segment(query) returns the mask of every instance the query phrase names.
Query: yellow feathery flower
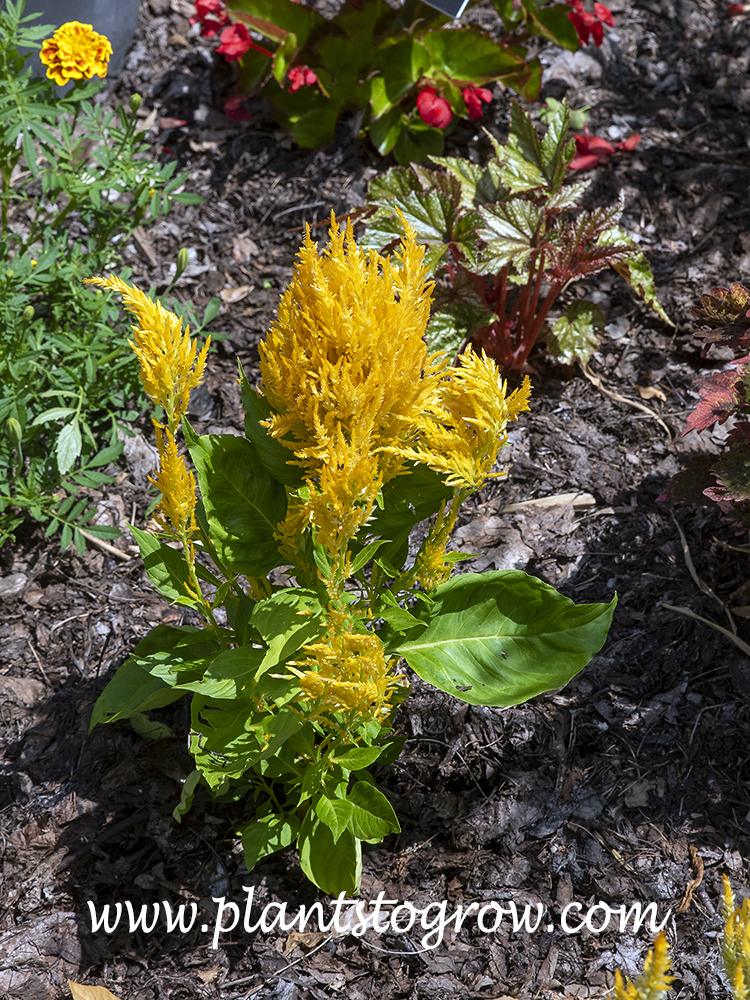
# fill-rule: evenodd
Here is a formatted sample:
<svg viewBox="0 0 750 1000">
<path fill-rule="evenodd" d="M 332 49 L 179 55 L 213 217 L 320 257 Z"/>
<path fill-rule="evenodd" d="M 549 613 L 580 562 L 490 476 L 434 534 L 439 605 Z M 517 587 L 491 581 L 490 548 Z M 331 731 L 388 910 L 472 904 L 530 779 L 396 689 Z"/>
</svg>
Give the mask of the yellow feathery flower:
<svg viewBox="0 0 750 1000">
<path fill-rule="evenodd" d="M 280 303 L 277 320 L 260 346 L 262 389 L 276 414 L 267 422 L 271 433 L 294 452 L 298 463 L 313 477 L 346 442 L 356 452 L 374 453 L 377 448 L 398 442 L 412 433 L 414 421 L 432 395 L 445 361 L 429 354 L 422 338 L 429 318 L 431 285 L 423 264 L 424 253 L 409 226 L 401 249 L 388 258 L 356 246 L 350 222 L 340 231 L 332 215 L 329 246 L 320 255 L 308 229 L 295 274 Z"/>
<path fill-rule="evenodd" d="M 722 914 L 725 926 L 722 941 L 722 955 L 725 971 L 730 983 L 735 1000 L 746 1000 L 747 994 L 746 976 L 750 971 L 750 900 L 745 899 L 740 906 L 735 906 L 735 899 L 727 875 L 723 874 Z"/>
<path fill-rule="evenodd" d="M 196 496 L 196 486 L 194 476 L 188 469 L 183 458 L 179 456 L 176 443 L 170 431 L 162 427 L 154 420 L 160 463 L 159 470 L 155 477 L 148 479 L 162 492 L 162 498 L 155 513 L 155 518 L 165 532 L 180 540 L 185 532 L 189 536 L 198 530 L 195 518 Z"/>
<path fill-rule="evenodd" d="M 668 974 L 671 967 L 671 962 L 668 952 L 668 942 L 665 934 L 661 931 L 655 939 L 653 949 L 649 951 L 643 967 L 643 973 L 633 981 L 625 984 L 619 969 L 615 971 L 615 983 L 614 992 L 617 1000 L 660 1000 L 662 994 L 668 991 L 671 983 L 675 977 Z"/>
<path fill-rule="evenodd" d="M 202 382 L 210 340 L 210 336 L 201 351 L 197 354 L 197 343 L 190 338 L 189 326 L 182 330 L 182 319 L 149 298 L 143 292 L 112 275 L 108 278 L 90 278 L 83 281 L 122 293 L 125 308 L 136 316 L 139 325 L 131 327 L 135 340 L 129 342 L 139 359 L 141 380 L 146 393 L 153 402 L 163 407 L 169 418 L 176 424 L 187 409 L 190 392 Z"/>
<path fill-rule="evenodd" d="M 477 490 L 488 476 L 500 450 L 507 441 L 506 424 L 528 408 L 531 386 L 527 376 L 521 387 L 506 397 L 507 383 L 503 381 L 496 365 L 484 352 L 480 355 L 468 351 L 459 357 L 460 366 L 440 383 L 441 397 L 419 420 L 419 438 L 413 446 L 391 449 L 401 456 L 426 465 L 445 476 L 447 485 L 470 490 Z"/>
<path fill-rule="evenodd" d="M 47 68 L 47 77 L 62 86 L 71 79 L 89 79 L 95 75 L 104 78 L 107 74 L 109 58 L 114 52 L 107 37 L 94 31 L 92 25 L 72 21 L 64 24 L 56 30 L 51 38 L 44 41 L 40 53 L 40 60 Z"/>
<path fill-rule="evenodd" d="M 304 698 L 312 703 L 315 714 L 353 711 L 364 720 L 370 718 L 382 722 L 391 711 L 390 698 L 393 693 L 404 681 L 403 676 L 394 676 L 390 671 L 391 663 L 386 660 L 380 640 L 371 633 L 345 633 L 337 635 L 329 635 L 321 642 L 305 646 L 304 650 L 310 658 L 291 665 L 292 671 L 297 675 Z M 315 670 L 300 671 L 297 667 L 314 666 Z"/>
</svg>

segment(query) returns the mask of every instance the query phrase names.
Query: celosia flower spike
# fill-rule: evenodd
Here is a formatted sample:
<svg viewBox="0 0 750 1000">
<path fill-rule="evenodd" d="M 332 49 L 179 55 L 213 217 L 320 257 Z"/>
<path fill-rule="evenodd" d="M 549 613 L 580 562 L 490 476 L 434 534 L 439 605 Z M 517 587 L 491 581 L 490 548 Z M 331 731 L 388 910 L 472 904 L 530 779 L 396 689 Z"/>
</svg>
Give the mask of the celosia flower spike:
<svg viewBox="0 0 750 1000">
<path fill-rule="evenodd" d="M 176 443 L 170 431 L 162 427 L 154 420 L 160 463 L 159 470 L 155 477 L 148 478 L 161 492 L 162 498 L 155 513 L 155 518 L 164 531 L 177 540 L 188 538 L 198 530 L 195 518 L 196 496 L 196 486 L 193 474 L 187 469 L 184 459 L 179 456 Z"/>
<path fill-rule="evenodd" d="M 95 75 L 104 78 L 107 73 L 109 58 L 114 53 L 107 37 L 94 31 L 92 25 L 72 21 L 64 24 L 56 30 L 51 38 L 44 41 L 39 56 L 41 61 L 47 68 L 47 77 L 54 80 L 60 87 L 70 80 L 89 79 Z"/>
<path fill-rule="evenodd" d="M 668 974 L 671 967 L 671 963 L 666 935 L 662 931 L 655 939 L 653 949 L 649 951 L 643 967 L 643 973 L 632 982 L 624 983 L 619 969 L 615 971 L 615 985 L 614 989 L 616 1000 L 660 1000 L 661 996 L 671 988 L 670 984 L 675 977 Z"/>
<path fill-rule="evenodd" d="M 190 338 L 189 327 L 182 328 L 182 319 L 152 300 L 136 287 L 127 284 L 115 276 L 108 278 L 89 278 L 85 282 L 122 293 L 125 308 L 136 316 L 139 325 L 131 327 L 135 339 L 129 342 L 139 359 L 141 380 L 146 393 L 153 402 L 163 408 L 174 428 L 187 409 L 190 392 L 202 382 L 210 340 L 210 336 L 201 351 L 197 353 L 197 344 Z"/>
</svg>

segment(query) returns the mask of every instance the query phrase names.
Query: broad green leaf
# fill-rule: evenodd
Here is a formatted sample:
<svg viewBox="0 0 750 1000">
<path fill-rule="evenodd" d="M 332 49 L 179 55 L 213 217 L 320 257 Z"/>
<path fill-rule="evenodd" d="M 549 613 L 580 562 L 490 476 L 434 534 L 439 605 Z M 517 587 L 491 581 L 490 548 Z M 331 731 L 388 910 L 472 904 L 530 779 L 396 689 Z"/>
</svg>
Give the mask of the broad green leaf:
<svg viewBox="0 0 750 1000">
<path fill-rule="evenodd" d="M 604 332 L 604 316 L 600 307 L 594 303 L 583 300 L 576 300 L 568 308 L 565 316 L 557 320 L 547 341 L 548 352 L 559 360 L 566 364 L 572 364 L 576 361 L 587 363 L 595 351 Z"/>
<path fill-rule="evenodd" d="M 416 625 L 421 625 L 420 620 L 416 618 L 406 609 L 399 607 L 391 607 L 382 609 L 378 613 L 378 617 L 383 618 L 390 626 L 394 631 L 405 632 Z"/>
<path fill-rule="evenodd" d="M 604 644 L 617 598 L 609 604 L 577 605 L 541 581 L 514 569 L 477 574 L 462 574 L 437 587 L 432 593 L 433 607 L 412 609 L 425 624 L 388 643 L 387 653 L 402 655 L 423 680 L 471 704 L 510 707 L 568 682 Z"/>
<path fill-rule="evenodd" d="M 165 706 L 177 700 L 185 694 L 183 690 L 176 689 L 146 671 L 130 658 L 118 668 L 115 674 L 95 703 L 89 725 L 89 732 L 97 725 L 129 718 L 133 714 Z"/>
<path fill-rule="evenodd" d="M 342 891 L 352 896 L 359 891 L 361 878 L 361 843 L 346 830 L 335 843 L 330 830 L 318 817 L 311 808 L 306 814 L 302 822 L 298 842 L 300 865 L 306 876 L 325 893 L 337 897 Z"/>
<path fill-rule="evenodd" d="M 204 696 L 218 699 L 250 699 L 256 692 L 256 680 L 265 651 L 261 647 L 242 646 L 223 651 L 213 658 L 199 681 L 187 682 L 182 686 Z"/>
<path fill-rule="evenodd" d="M 335 755 L 333 759 L 343 768 L 349 771 L 357 771 L 368 767 L 380 758 L 384 748 L 379 746 L 372 746 L 370 747 L 356 747 Z"/>
<path fill-rule="evenodd" d="M 286 74 L 294 59 L 298 48 L 298 40 L 296 35 L 291 30 L 280 43 L 274 52 L 272 64 L 273 66 L 273 75 L 278 84 L 283 87 Z"/>
<path fill-rule="evenodd" d="M 65 475 L 73 467 L 81 452 L 82 441 L 79 420 L 75 418 L 62 428 L 57 438 L 56 453 L 58 468 L 61 475 Z"/>
<path fill-rule="evenodd" d="M 278 546 L 273 534 L 286 512 L 286 494 L 283 485 L 271 477 L 262 463 L 254 446 L 247 439 L 230 435 L 205 435 L 199 438 L 185 420 L 183 426 L 190 454 L 197 471 L 203 504 L 210 528 L 211 538 L 221 559 L 235 571 L 250 576 L 263 576 L 279 563 Z"/>
<path fill-rule="evenodd" d="M 241 20 L 266 36 L 280 41 L 284 33 L 292 32 L 297 36 L 300 47 L 304 45 L 312 29 L 325 29 L 327 25 L 325 18 L 314 10 L 291 0 L 231 0 L 231 11 Z"/>
<path fill-rule="evenodd" d="M 262 661 L 260 673 L 286 660 L 304 645 L 317 639 L 325 630 L 325 612 L 315 591 L 297 587 L 280 590 L 256 604 L 250 619 L 252 625 L 268 644 L 268 649 Z"/>
<path fill-rule="evenodd" d="M 371 124 L 369 132 L 371 140 L 381 156 L 387 156 L 393 149 L 405 126 L 400 106 L 396 105 L 375 119 Z"/>
<path fill-rule="evenodd" d="M 130 723 L 134 731 L 145 739 L 150 742 L 156 742 L 163 739 L 172 738 L 174 734 L 168 725 L 162 722 L 152 719 L 143 712 L 137 712 L 130 716 Z"/>
<path fill-rule="evenodd" d="M 76 413 L 76 409 L 69 407 L 53 407 L 36 416 L 30 426 L 36 426 L 54 420 L 62 419 Z"/>
<path fill-rule="evenodd" d="M 486 245 L 481 256 L 481 273 L 485 274 L 499 271 L 509 263 L 520 269 L 524 265 L 534 247 L 534 243 L 543 221 L 544 213 L 542 208 L 526 201 L 516 200 L 499 204 L 483 206 L 479 209 L 482 224 L 477 233 L 485 241 Z"/>
<path fill-rule="evenodd" d="M 455 30 L 440 30 L 428 32 L 420 40 L 432 56 L 433 66 L 426 76 L 441 77 L 446 75 L 449 79 L 481 85 L 515 75 L 525 66 L 524 60 L 506 47 L 495 42 L 487 35 L 475 30 L 459 28 Z"/>
<path fill-rule="evenodd" d="M 558 45 L 574 52 L 580 48 L 580 42 L 576 31 L 568 16 L 571 9 L 569 5 L 561 3 L 547 7 L 529 3 L 525 3 L 523 7 L 527 26 L 532 29 L 533 33 L 548 39 Z"/>
<path fill-rule="evenodd" d="M 430 64 L 431 59 L 429 53 L 419 40 L 413 37 L 394 39 L 391 43 L 383 45 L 375 54 L 373 59 L 374 67 L 382 74 L 373 79 L 370 99 L 374 117 L 378 117 L 389 110 L 391 106 L 399 104 L 403 98 L 419 80 Z"/>
<path fill-rule="evenodd" d="M 242 403 L 245 413 L 244 423 L 246 436 L 254 445 L 260 460 L 273 478 L 284 485 L 296 488 L 303 484 L 303 474 L 299 466 L 289 464 L 294 458 L 294 453 L 269 434 L 266 427 L 261 426 L 261 422 L 269 418 L 273 412 L 267 399 L 250 386 L 242 370 L 240 376 L 242 396 Z"/>
<path fill-rule="evenodd" d="M 321 795 L 315 803 L 315 812 L 320 820 L 330 830 L 334 843 L 337 843 L 341 836 L 347 829 L 353 813 L 352 803 L 346 799 L 332 798 Z"/>
<path fill-rule="evenodd" d="M 444 145 L 444 134 L 443 130 L 430 126 L 412 118 L 408 126 L 402 130 L 393 149 L 393 153 L 398 163 L 402 165 L 425 162 L 430 156 L 442 154 Z"/>
<path fill-rule="evenodd" d="M 220 700 L 197 695 L 193 698 L 191 710 L 190 750 L 210 789 L 221 789 L 230 778 L 238 778 L 259 761 L 273 755 L 290 735 L 304 723 L 301 717 L 287 709 L 271 713 L 254 713 L 244 700 Z"/>
<path fill-rule="evenodd" d="M 349 831 L 359 840 L 377 844 L 391 832 L 400 833 L 400 826 L 393 808 L 385 796 L 374 785 L 367 781 L 357 781 L 353 788 L 349 791 L 345 800 L 319 800 L 323 802 L 328 801 L 336 808 L 336 804 L 344 801 L 348 807 L 346 825 Z M 344 811 L 339 810 L 339 819 Z"/>
<path fill-rule="evenodd" d="M 180 801 L 173 811 L 173 818 L 177 823 L 181 823 L 183 816 L 191 809 L 197 788 L 201 780 L 201 774 L 199 770 L 195 769 L 188 775 L 183 784 Z"/>
<path fill-rule="evenodd" d="M 174 549 L 159 540 L 152 535 L 132 525 L 127 525 L 138 546 L 149 579 L 156 589 L 168 600 L 173 603 L 194 607 L 199 603 L 187 588 L 190 582 L 188 567 L 182 552 Z"/>
<path fill-rule="evenodd" d="M 247 869 L 251 871 L 262 858 L 290 846 L 298 837 L 300 826 L 299 821 L 293 813 L 272 814 L 252 821 L 236 832 L 241 837 Z"/>
</svg>

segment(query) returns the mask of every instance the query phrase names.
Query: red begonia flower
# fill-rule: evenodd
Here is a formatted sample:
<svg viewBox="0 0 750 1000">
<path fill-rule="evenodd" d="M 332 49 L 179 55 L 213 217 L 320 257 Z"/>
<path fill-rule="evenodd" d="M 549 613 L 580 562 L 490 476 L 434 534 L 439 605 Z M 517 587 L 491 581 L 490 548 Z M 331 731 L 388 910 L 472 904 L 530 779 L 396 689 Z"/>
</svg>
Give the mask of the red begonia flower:
<svg viewBox="0 0 750 1000">
<path fill-rule="evenodd" d="M 595 2 L 593 14 L 585 10 L 583 6 L 583 0 L 566 0 L 574 9 L 568 13 L 568 18 L 574 26 L 582 44 L 587 44 L 591 37 L 598 48 L 603 40 L 603 24 L 613 27 L 614 23 L 611 12 L 605 5 Z"/>
<path fill-rule="evenodd" d="M 745 4 L 743 3 L 727 3 L 727 13 L 730 17 L 739 16 L 743 15 L 746 11 Z"/>
<path fill-rule="evenodd" d="M 231 119 L 237 121 L 248 121 L 252 119 L 252 116 L 242 105 L 249 95 L 247 94 L 235 94 L 227 97 L 224 102 L 223 109 L 225 115 Z"/>
<path fill-rule="evenodd" d="M 467 107 L 467 112 L 469 120 L 476 120 L 482 118 L 483 114 L 482 102 L 489 103 L 492 98 L 492 93 L 487 89 L 470 85 L 462 91 L 462 95 Z"/>
<path fill-rule="evenodd" d="M 227 61 L 238 61 L 245 53 L 251 49 L 258 51 L 270 57 L 272 53 L 255 44 L 252 40 L 246 27 L 242 24 L 232 24 L 222 30 L 220 38 L 221 44 L 216 48 L 216 52 L 224 55 Z"/>
<path fill-rule="evenodd" d="M 445 98 L 438 95 L 434 87 L 425 87 L 417 96 L 416 104 L 419 115 L 426 124 L 439 128 L 445 128 L 450 122 L 452 118 L 452 110 L 450 104 Z"/>
<path fill-rule="evenodd" d="M 570 168 L 576 170 L 589 170 L 598 165 L 607 163 L 616 150 L 631 151 L 637 146 L 640 140 L 640 135 L 633 135 L 614 146 L 603 138 L 586 134 L 574 136 L 576 147 L 576 154 L 570 164 Z"/>
<path fill-rule="evenodd" d="M 306 66 L 291 67 L 286 76 L 290 82 L 289 92 L 294 93 L 303 86 L 311 86 L 318 82 L 317 74 L 313 70 Z"/>
<path fill-rule="evenodd" d="M 201 36 L 209 38 L 217 34 L 219 30 L 229 23 L 229 16 L 226 10 L 223 0 L 196 0 L 196 13 L 189 19 L 191 24 L 201 23 Z"/>
</svg>

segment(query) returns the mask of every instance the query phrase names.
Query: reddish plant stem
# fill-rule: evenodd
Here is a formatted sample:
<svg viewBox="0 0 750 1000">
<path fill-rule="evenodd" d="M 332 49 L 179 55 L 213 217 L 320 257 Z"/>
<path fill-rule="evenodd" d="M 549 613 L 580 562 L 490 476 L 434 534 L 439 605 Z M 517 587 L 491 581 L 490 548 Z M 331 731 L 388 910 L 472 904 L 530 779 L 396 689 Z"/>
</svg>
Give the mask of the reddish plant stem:
<svg viewBox="0 0 750 1000">
<path fill-rule="evenodd" d="M 552 287 L 548 293 L 537 316 L 533 326 L 533 338 L 532 343 L 535 343 L 540 333 L 545 320 L 553 304 L 564 286 L 564 282 L 556 282 Z"/>
</svg>

